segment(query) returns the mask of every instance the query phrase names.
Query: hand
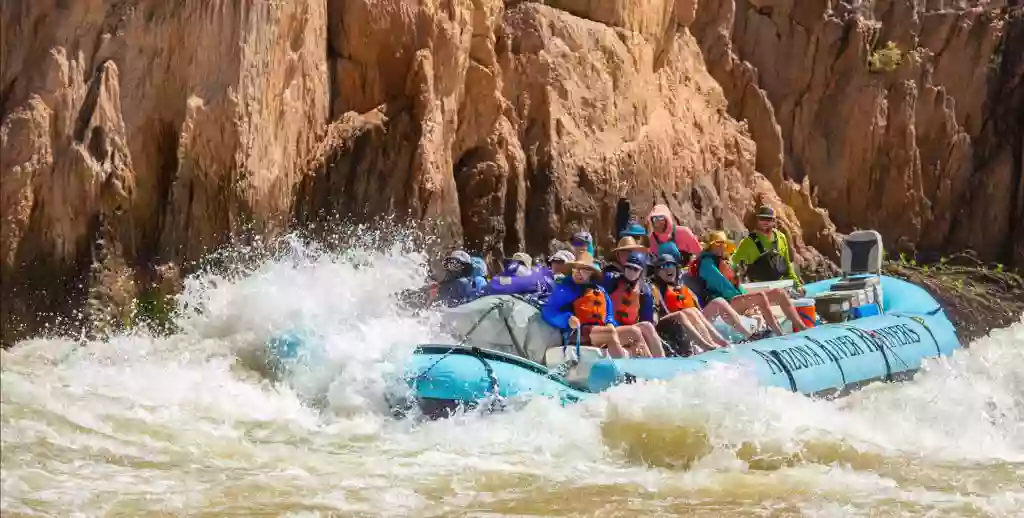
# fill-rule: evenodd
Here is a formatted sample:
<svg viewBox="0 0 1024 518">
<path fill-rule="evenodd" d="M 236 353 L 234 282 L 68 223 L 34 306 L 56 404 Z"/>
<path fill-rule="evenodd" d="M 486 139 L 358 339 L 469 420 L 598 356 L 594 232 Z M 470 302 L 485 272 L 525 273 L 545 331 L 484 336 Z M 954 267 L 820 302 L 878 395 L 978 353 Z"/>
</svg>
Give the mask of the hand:
<svg viewBox="0 0 1024 518">
<path fill-rule="evenodd" d="M 580 322 L 578 318 L 574 316 L 570 316 L 569 320 L 568 321 L 569 327 L 572 329 L 578 329 L 580 325 Z"/>
</svg>

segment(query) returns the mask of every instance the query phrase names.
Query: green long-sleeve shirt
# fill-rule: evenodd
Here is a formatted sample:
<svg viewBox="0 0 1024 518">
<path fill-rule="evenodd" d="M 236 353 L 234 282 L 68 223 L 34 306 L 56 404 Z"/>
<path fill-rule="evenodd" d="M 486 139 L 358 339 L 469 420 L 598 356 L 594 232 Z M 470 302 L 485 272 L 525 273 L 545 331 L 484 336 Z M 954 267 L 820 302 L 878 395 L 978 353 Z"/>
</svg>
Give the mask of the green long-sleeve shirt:
<svg viewBox="0 0 1024 518">
<path fill-rule="evenodd" d="M 746 236 L 738 245 L 731 258 L 732 264 L 737 267 L 749 266 L 761 255 L 757 246 L 750 236 Z M 796 274 L 792 262 L 788 242 L 785 234 L 774 228 L 773 233 L 777 236 L 778 244 L 777 250 L 784 259 L 787 266 L 787 274 L 782 278 L 794 281 L 794 287 L 802 286 L 802 282 Z M 772 246 L 772 236 L 763 234 L 759 232 L 754 233 L 766 251 L 771 250 Z"/>
</svg>

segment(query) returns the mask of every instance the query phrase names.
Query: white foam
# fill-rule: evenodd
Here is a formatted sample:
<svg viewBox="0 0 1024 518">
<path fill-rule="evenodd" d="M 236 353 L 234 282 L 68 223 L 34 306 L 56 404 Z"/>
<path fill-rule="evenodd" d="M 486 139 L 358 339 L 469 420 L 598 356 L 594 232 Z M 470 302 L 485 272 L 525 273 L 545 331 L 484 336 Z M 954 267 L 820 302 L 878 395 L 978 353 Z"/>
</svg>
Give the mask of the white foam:
<svg viewBox="0 0 1024 518">
<path fill-rule="evenodd" d="M 415 284 L 425 272 L 423 255 L 399 247 L 382 252 L 360 247 L 336 255 L 292 241 L 284 254 L 230 275 L 201 274 L 190 279 L 179 300 L 181 333 L 163 339 L 140 333 L 116 337 L 73 352 L 73 341 L 36 339 L 2 354 L 2 512 L 81 514 L 212 513 L 443 515 L 467 506 L 482 514 L 709 513 L 730 514 L 753 509 L 784 514 L 867 515 L 880 509 L 890 512 L 1009 515 L 1024 506 L 1024 322 L 997 332 L 948 359 L 931 361 L 914 382 L 875 386 L 840 401 L 820 401 L 757 385 L 742 369 L 725 367 L 668 382 L 622 386 L 572 407 L 537 399 L 518 412 L 487 416 L 470 414 L 439 422 L 392 421 L 382 394 L 416 344 L 440 339 L 432 322 L 397 310 L 394 294 Z M 257 367 L 266 339 L 294 328 L 311 330 L 323 346 L 322 354 L 276 383 Z"/>
</svg>

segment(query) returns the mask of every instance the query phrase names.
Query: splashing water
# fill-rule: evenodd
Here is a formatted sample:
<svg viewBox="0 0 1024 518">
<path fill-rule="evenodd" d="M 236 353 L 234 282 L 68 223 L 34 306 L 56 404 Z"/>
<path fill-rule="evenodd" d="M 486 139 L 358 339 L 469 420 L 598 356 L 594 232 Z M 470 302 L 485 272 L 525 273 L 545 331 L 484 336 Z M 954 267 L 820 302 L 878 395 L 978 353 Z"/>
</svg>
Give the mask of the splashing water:
<svg viewBox="0 0 1024 518">
<path fill-rule="evenodd" d="M 880 516 L 1019 516 L 1024 504 L 1024 324 L 997 331 L 951 358 L 932 360 L 912 383 L 875 385 L 839 401 L 814 400 L 780 390 L 760 388 L 741 371 L 727 367 L 666 382 L 623 386 L 569 408 L 538 398 L 519 411 L 487 416 L 467 414 L 443 421 L 423 423 L 392 420 L 382 395 L 416 344 L 445 339 L 430 318 L 417 318 L 396 309 L 394 294 L 417 283 L 425 274 L 424 256 L 397 248 L 386 253 L 352 250 L 341 256 L 291 242 L 287 252 L 236 275 L 203 274 L 190 278 L 179 300 L 178 333 L 168 337 L 131 334 L 77 348 L 72 341 L 37 338 L 2 354 L 2 514 L 112 516 L 179 514 L 415 516 L 505 515 Z M 306 329 L 324 344 L 323 354 L 282 380 L 261 369 L 263 344 L 277 332 Z"/>
</svg>

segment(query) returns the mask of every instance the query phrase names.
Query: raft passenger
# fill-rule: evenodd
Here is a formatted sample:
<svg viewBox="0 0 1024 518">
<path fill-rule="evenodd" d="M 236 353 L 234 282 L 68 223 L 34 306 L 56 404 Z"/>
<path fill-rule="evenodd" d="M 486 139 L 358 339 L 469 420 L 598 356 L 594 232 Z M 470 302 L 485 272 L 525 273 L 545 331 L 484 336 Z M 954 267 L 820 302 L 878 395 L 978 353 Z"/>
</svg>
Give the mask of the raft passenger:
<svg viewBox="0 0 1024 518">
<path fill-rule="evenodd" d="M 803 285 L 794 269 L 786 235 L 776 228 L 776 217 L 774 209 L 769 206 L 761 206 L 756 213 L 757 225 L 739 244 L 732 256 L 732 263 L 752 282 L 763 282 L 787 279 L 793 281 L 795 289 Z"/>
<path fill-rule="evenodd" d="M 584 251 L 579 254 L 577 259 L 567 264 L 571 273 L 556 284 L 555 290 L 542 307 L 542 317 L 548 324 L 569 334 L 577 332 L 581 343 L 607 349 L 612 357 L 624 357 L 625 353 L 619 341 L 612 313 L 612 303 L 608 295 L 597 281 L 601 272 L 590 254 Z"/>
<path fill-rule="evenodd" d="M 487 283 L 483 275 L 485 272 L 480 271 L 481 260 L 475 264 L 473 258 L 466 252 L 462 250 L 457 250 L 448 255 L 442 262 L 445 272 L 445 277 L 437 286 L 432 302 L 438 302 L 448 307 L 452 307 L 466 303 L 480 296 Z"/>
<path fill-rule="evenodd" d="M 691 230 L 685 226 L 677 225 L 671 213 L 666 205 L 657 205 L 649 212 L 648 219 L 650 225 L 649 242 L 651 255 L 656 257 L 666 254 L 670 254 L 683 264 L 688 263 L 692 257 L 701 251 L 700 243 Z"/>
<path fill-rule="evenodd" d="M 622 260 L 621 273 L 613 271 L 606 272 L 604 278 L 604 289 L 609 293 L 613 306 L 615 322 L 619 325 L 617 330 L 621 341 L 628 349 L 630 342 L 643 349 L 639 355 L 650 357 L 665 357 L 662 341 L 655 328 L 655 311 L 654 298 L 651 287 L 644 277 L 644 273 L 647 267 L 647 257 L 645 253 L 633 250 Z M 636 333 L 628 328 L 634 328 L 640 335 L 640 341 L 636 340 Z M 623 239 L 634 240 L 629 237 Z"/>
<path fill-rule="evenodd" d="M 605 265 L 603 269 L 605 277 L 614 274 L 620 275 L 624 272 L 624 268 L 632 254 L 638 252 L 644 252 L 646 248 L 638 243 L 632 236 L 627 236 L 619 239 L 617 246 L 612 252 L 611 260 Z"/>
<path fill-rule="evenodd" d="M 588 232 L 584 231 L 578 231 L 572 237 L 570 243 L 573 253 L 577 256 L 582 252 L 586 252 L 593 256 L 594 256 L 595 252 L 592 235 Z"/>
<path fill-rule="evenodd" d="M 745 340 L 749 340 L 753 333 L 744 325 L 740 316 L 724 299 L 718 298 L 712 300 L 702 307 L 699 298 L 685 283 L 683 279 L 687 275 L 681 271 L 679 263 L 670 254 L 664 254 L 655 262 L 656 272 L 652 282 L 657 303 L 661 316 L 661 322 L 673 323 L 681 326 L 689 337 L 700 349 L 707 350 L 730 345 L 728 341 L 719 333 L 712 323 L 714 319 L 720 316 L 743 336 Z"/>
<path fill-rule="evenodd" d="M 709 234 L 707 245 L 696 261 L 690 265 L 692 275 L 698 276 L 705 284 L 708 299 L 724 298 L 739 314 L 758 309 L 769 328 L 778 336 L 785 334 L 771 309 L 772 304 L 778 305 L 793 324 L 795 332 L 807 329 L 791 301 L 782 289 L 774 289 L 750 293 L 746 293 L 740 285 L 738 278 L 725 255 L 729 242 L 724 232 L 714 231 Z"/>
</svg>

